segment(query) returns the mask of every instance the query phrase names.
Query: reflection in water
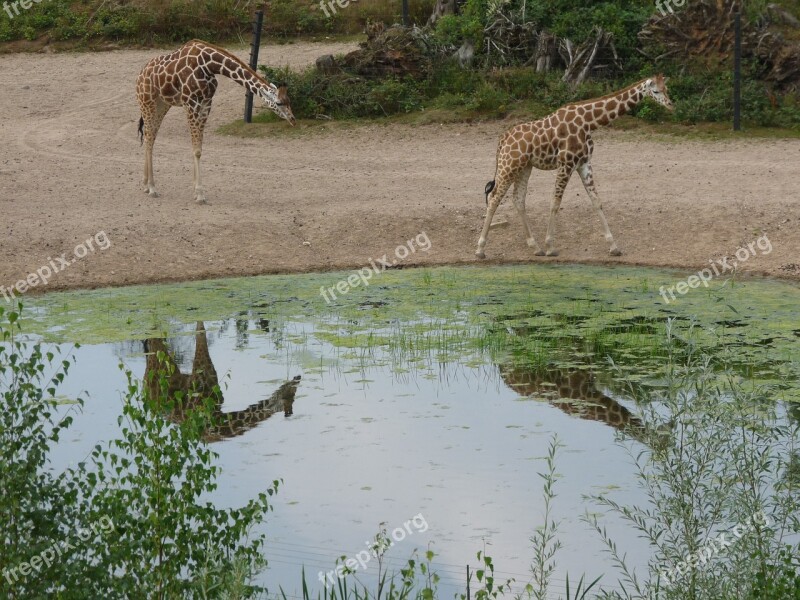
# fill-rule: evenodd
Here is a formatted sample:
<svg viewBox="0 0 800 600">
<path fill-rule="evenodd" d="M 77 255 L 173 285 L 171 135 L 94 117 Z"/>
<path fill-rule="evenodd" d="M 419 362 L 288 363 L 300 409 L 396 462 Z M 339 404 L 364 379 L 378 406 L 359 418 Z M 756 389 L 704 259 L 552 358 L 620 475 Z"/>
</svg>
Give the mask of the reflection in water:
<svg viewBox="0 0 800 600">
<path fill-rule="evenodd" d="M 542 397 L 566 413 L 584 419 L 603 422 L 638 439 L 642 429 L 642 422 L 624 406 L 612 398 L 602 393 L 598 388 L 594 374 L 590 371 L 551 367 L 545 368 L 499 365 L 501 377 L 508 386 L 520 395 Z"/>
<path fill-rule="evenodd" d="M 197 322 L 195 338 L 196 346 L 190 374 L 182 374 L 174 354 L 168 347 L 164 339 L 152 338 L 144 341 L 144 350 L 146 354 L 146 364 L 144 380 L 151 398 L 157 398 L 160 392 L 158 375 L 160 364 L 156 353 L 163 353 L 165 363 L 161 368 L 169 366 L 172 374 L 168 379 L 168 396 L 172 399 L 177 392 L 183 392 L 186 400 L 183 404 L 177 404 L 168 416 L 172 421 L 180 423 L 185 419 L 186 411 L 196 406 L 200 399 L 213 398 L 214 404 L 212 416 L 213 424 L 208 427 L 203 436 L 205 441 L 212 442 L 234 437 L 242 434 L 251 429 L 277 412 L 282 411 L 286 417 L 291 416 L 297 387 L 301 378 L 299 375 L 284 383 L 268 398 L 251 405 L 241 411 L 222 412 L 223 397 L 218 385 L 218 376 L 210 356 L 206 331 L 203 322 Z M 239 331 L 237 326 L 237 340 Z"/>
</svg>

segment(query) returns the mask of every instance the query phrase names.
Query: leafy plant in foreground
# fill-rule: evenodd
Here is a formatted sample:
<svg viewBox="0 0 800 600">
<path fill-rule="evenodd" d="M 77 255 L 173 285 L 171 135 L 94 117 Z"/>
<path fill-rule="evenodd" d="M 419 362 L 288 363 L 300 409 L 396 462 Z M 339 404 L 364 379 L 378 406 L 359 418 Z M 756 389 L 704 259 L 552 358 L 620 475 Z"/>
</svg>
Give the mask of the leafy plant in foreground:
<svg viewBox="0 0 800 600">
<path fill-rule="evenodd" d="M 607 598 L 655 598 L 667 600 L 728 600 L 756 598 L 773 599 L 791 598 L 783 593 L 797 584 L 800 524 L 797 508 L 797 479 L 788 475 L 800 442 L 800 426 L 782 424 L 768 389 L 755 386 L 709 356 L 698 353 L 690 334 L 679 340 L 670 321 L 667 328 L 667 367 L 663 386 L 644 399 L 632 386 L 630 395 L 646 405 L 640 417 L 649 436 L 648 447 L 629 446 L 641 488 L 646 492 L 647 505 L 621 505 L 607 495 L 593 496 L 595 501 L 627 521 L 651 546 L 652 554 L 645 577 L 640 579 L 596 517 L 586 515 L 586 520 L 600 535 L 620 572 L 623 591 L 603 594 Z"/>
<path fill-rule="evenodd" d="M 44 352 L 40 344 L 33 344 L 20 339 L 19 310 L 6 311 L 0 306 L 0 491 L 0 598 L 44 597 L 52 588 L 52 583 L 70 577 L 70 566 L 61 561 L 40 562 L 36 558 L 79 527 L 75 486 L 65 474 L 55 475 L 48 468 L 50 449 L 72 422 L 70 411 L 65 411 L 55 392 L 71 366 L 70 359 L 57 360 L 56 352 Z M 39 568 L 25 568 L 33 562 L 39 564 Z"/>
<path fill-rule="evenodd" d="M 253 527 L 264 520 L 270 508 L 267 498 L 277 491 L 279 481 L 274 481 L 258 498 L 237 509 L 218 509 L 205 498 L 215 490 L 219 469 L 214 463 L 218 456 L 199 438 L 210 419 L 208 408 L 212 399 L 168 395 L 168 380 L 174 373 L 161 355 L 161 369 L 152 393 L 143 390 L 128 370 L 120 438 L 96 445 L 85 462 L 56 476 L 48 469 L 48 455 L 73 419 L 55 394 L 71 363 L 67 359 L 57 364 L 54 353 L 44 353 L 40 344 L 30 344 L 19 338 L 19 313 L 0 312 L 0 351 L 0 484 L 3 490 L 0 502 L 3 543 L 0 547 L 0 596 L 7 598 L 196 598 L 251 598 L 261 590 L 248 583 L 263 565 L 263 536 L 248 537 Z M 186 420 L 179 424 L 170 423 L 165 416 L 180 403 L 187 403 Z M 43 552 L 53 550 L 54 560 L 42 561 Z"/>
</svg>

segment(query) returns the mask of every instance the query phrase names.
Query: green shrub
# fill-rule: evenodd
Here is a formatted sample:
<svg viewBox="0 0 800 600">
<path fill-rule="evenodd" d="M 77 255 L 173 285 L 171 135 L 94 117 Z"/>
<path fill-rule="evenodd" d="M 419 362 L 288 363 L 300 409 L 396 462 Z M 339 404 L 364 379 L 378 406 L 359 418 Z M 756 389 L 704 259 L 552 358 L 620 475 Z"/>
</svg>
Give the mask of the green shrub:
<svg viewBox="0 0 800 600">
<path fill-rule="evenodd" d="M 392 77 L 381 82 L 370 90 L 367 97 L 370 104 L 374 106 L 374 113 L 388 115 L 398 113 L 407 113 L 422 108 L 422 95 L 413 79 L 399 80 Z"/>
<path fill-rule="evenodd" d="M 508 106 L 511 100 L 511 96 L 503 90 L 484 82 L 476 89 L 467 105 L 468 108 L 495 116 L 501 116 L 508 110 Z"/>
<path fill-rule="evenodd" d="M 461 45 L 464 41 L 469 40 L 479 52 L 483 45 L 484 31 L 484 24 L 482 20 L 468 15 L 445 15 L 437 21 L 434 31 L 434 37 L 440 43 L 447 46 L 457 47 Z"/>
<path fill-rule="evenodd" d="M 219 468 L 214 464 L 217 456 L 200 438 L 209 421 L 211 399 L 193 398 L 186 420 L 176 425 L 165 418 L 176 403 L 189 402 L 189 398 L 168 396 L 170 367 L 162 355 L 153 398 L 126 372 L 128 381 L 118 439 L 96 445 L 86 461 L 63 473 L 54 474 L 48 464 L 50 454 L 72 421 L 70 405 L 56 395 L 72 361 L 57 359 L 57 352 L 45 353 L 40 345 L 19 339 L 19 312 L 0 309 L 0 487 L 0 523 L 4 524 L 0 533 L 0 597 L 7 598 L 197 598 L 250 597 L 259 590 L 247 583 L 263 565 L 263 536 L 249 537 L 252 527 L 263 521 L 270 507 L 267 498 L 278 490 L 276 480 L 258 498 L 237 509 L 220 510 L 204 499 L 215 489 Z M 49 550 L 55 560 L 42 562 L 41 557 Z M 73 408 L 83 406 L 79 398 Z"/>
<path fill-rule="evenodd" d="M 267 30 L 271 33 L 282 36 L 289 36 L 301 34 L 328 32 L 334 30 L 336 24 L 342 17 L 342 12 L 337 11 L 328 18 L 315 6 L 313 10 L 309 4 L 296 0 L 273 0 L 270 5 L 266 25 Z"/>
<path fill-rule="evenodd" d="M 636 70 L 643 60 L 637 51 L 639 31 L 656 8 L 651 0 L 603 0 L 588 4 L 580 0 L 554 0 L 550 2 L 532 2 L 528 0 L 512 0 L 503 3 L 484 0 L 467 0 L 459 15 L 442 17 L 437 24 L 435 34 L 440 42 L 458 47 L 465 40 L 471 40 L 478 52 L 483 52 L 484 29 L 487 23 L 495 17 L 491 12 L 499 6 L 506 15 L 513 14 L 518 22 L 533 23 L 537 30 L 546 30 L 579 44 L 590 36 L 594 28 L 599 26 L 613 34 L 616 47 L 622 60 L 625 72 Z"/>
<path fill-rule="evenodd" d="M 563 82 L 560 73 L 535 73 L 532 68 L 514 67 L 464 70 L 452 59 L 437 62 L 429 74 L 418 81 L 393 77 L 370 80 L 344 72 L 326 76 L 314 69 L 298 72 L 263 67 L 269 79 L 288 81 L 294 111 L 298 118 L 317 118 L 322 115 L 335 119 L 374 118 L 432 108 L 455 110 L 462 109 L 488 118 L 500 117 L 519 105 L 542 107 L 531 117 L 539 117 L 566 104 L 602 96 L 630 84 L 631 80 L 612 80 L 594 79 L 574 88 Z M 730 122 L 732 118 L 732 77 L 730 73 L 693 72 L 671 76 L 668 85 L 676 109 L 673 114 L 648 99 L 632 111 L 632 115 L 650 122 L 671 121 L 687 123 L 710 122 Z M 800 104 L 796 95 L 774 96 L 749 70 L 742 87 L 742 117 L 745 123 L 762 126 L 800 127 Z M 654 75 L 658 70 L 645 66 L 639 74 L 641 78 Z"/>
<path fill-rule="evenodd" d="M 78 510 L 75 486 L 65 474 L 54 475 L 48 467 L 51 449 L 74 419 L 55 394 L 73 362 L 68 358 L 61 360 L 53 353 L 45 353 L 40 345 L 21 341 L 18 325 L 19 311 L 7 312 L 0 306 L 0 487 L 3 491 L 0 495 L 0 598 L 18 598 L 23 588 L 27 598 L 46 597 L 55 582 L 69 580 L 71 568 L 65 561 L 51 561 L 27 577 L 18 572 L 18 567 L 33 560 L 72 532 L 78 531 L 82 522 Z M 15 586 L 12 582 L 21 578 L 24 583 Z M 82 406 L 79 398 L 75 406 Z"/>
</svg>

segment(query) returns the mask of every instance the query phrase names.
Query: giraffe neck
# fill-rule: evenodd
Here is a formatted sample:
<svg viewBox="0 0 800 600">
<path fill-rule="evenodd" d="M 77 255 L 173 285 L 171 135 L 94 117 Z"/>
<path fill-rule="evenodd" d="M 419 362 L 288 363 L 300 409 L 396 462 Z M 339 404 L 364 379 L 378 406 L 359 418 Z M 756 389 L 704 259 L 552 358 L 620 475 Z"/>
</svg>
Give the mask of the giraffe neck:
<svg viewBox="0 0 800 600">
<path fill-rule="evenodd" d="M 608 96 L 575 104 L 574 107 L 582 107 L 586 110 L 583 118 L 590 131 L 607 125 L 619 117 L 627 113 L 644 99 L 644 87 L 647 80 L 643 80 L 626 88 Z"/>
<path fill-rule="evenodd" d="M 237 83 L 255 95 L 264 98 L 263 92 L 267 91 L 270 95 L 274 94 L 271 84 L 265 79 L 259 75 L 248 65 L 240 59 L 225 50 L 205 43 L 205 47 L 202 56 L 206 59 L 203 66 L 211 73 L 224 76 Z"/>
</svg>

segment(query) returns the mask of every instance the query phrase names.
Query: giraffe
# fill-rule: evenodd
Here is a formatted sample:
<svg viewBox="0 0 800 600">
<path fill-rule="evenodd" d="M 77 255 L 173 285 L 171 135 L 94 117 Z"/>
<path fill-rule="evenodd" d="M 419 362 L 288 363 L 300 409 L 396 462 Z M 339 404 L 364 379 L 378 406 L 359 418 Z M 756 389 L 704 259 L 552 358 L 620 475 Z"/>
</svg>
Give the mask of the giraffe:
<svg viewBox="0 0 800 600">
<path fill-rule="evenodd" d="M 216 75 L 222 75 L 231 79 L 245 88 L 255 96 L 261 98 L 265 106 L 294 126 L 295 122 L 285 86 L 277 86 L 267 81 L 237 57 L 225 50 L 200 40 L 191 40 L 174 52 L 156 57 L 147 63 L 137 78 L 137 97 L 141 110 L 138 132 L 145 149 L 144 183 L 146 192 L 152 197 L 158 197 L 155 187 L 152 160 L 153 148 L 159 128 L 166 114 L 172 106 L 183 106 L 187 115 L 194 154 L 194 178 L 195 200 L 202 205 L 207 202 L 200 175 L 200 161 L 204 128 L 210 113 L 212 100 L 218 84 Z"/>
<path fill-rule="evenodd" d="M 521 366 L 498 364 L 501 377 L 505 384 L 520 395 L 547 399 L 549 403 L 566 413 L 582 419 L 597 421 L 629 434 L 633 438 L 643 442 L 643 423 L 629 409 L 604 393 L 598 387 L 595 375 L 590 371 L 548 367 L 544 369 L 526 368 Z M 566 402 L 562 400 L 573 400 L 577 402 Z"/>
<path fill-rule="evenodd" d="M 195 408 L 206 398 L 213 399 L 214 404 L 209 423 L 201 435 L 206 442 L 215 442 L 241 435 L 279 411 L 283 411 L 285 418 L 292 415 L 296 391 L 301 379 L 299 375 L 285 382 L 269 397 L 238 411 L 222 412 L 224 399 L 219 388 L 218 376 L 210 355 L 204 322 L 198 321 L 195 330 L 195 353 L 190 374 L 182 374 L 172 353 L 163 339 L 157 338 L 146 339 L 143 344 L 146 357 L 144 380 L 149 399 L 156 402 L 165 392 L 171 404 L 167 417 L 176 424 L 185 421 L 187 410 Z M 168 374 L 165 391 L 161 389 L 160 373 Z M 178 392 L 183 394 L 181 402 L 175 399 Z"/>
<path fill-rule="evenodd" d="M 573 172 L 577 170 L 603 227 L 606 241 L 610 243 L 610 254 L 617 257 L 621 254 L 608 225 L 594 184 L 591 158 L 594 145 L 591 135 L 594 130 L 609 123 L 630 110 L 646 97 L 650 97 L 669 110 L 673 110 L 663 74 L 637 82 L 617 92 L 599 98 L 570 104 L 539 120 L 516 125 L 507 131 L 500 140 L 497 151 L 495 179 L 487 184 L 485 190 L 487 210 L 476 253 L 479 258 L 485 258 L 484 250 L 493 216 L 504 196 L 513 184 L 513 201 L 521 219 L 528 246 L 534 249 L 536 255 L 558 256 L 554 241 L 556 215 L 559 209 L 564 191 Z M 541 170 L 557 170 L 555 194 L 552 200 L 546 238 L 546 253 L 542 251 L 532 234 L 525 210 L 525 200 L 529 178 L 534 167 Z"/>
</svg>

